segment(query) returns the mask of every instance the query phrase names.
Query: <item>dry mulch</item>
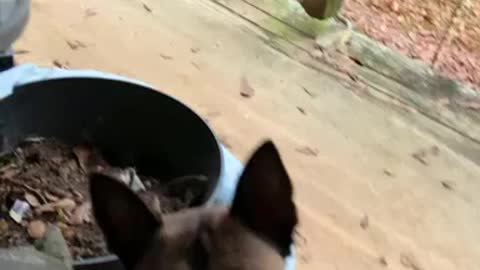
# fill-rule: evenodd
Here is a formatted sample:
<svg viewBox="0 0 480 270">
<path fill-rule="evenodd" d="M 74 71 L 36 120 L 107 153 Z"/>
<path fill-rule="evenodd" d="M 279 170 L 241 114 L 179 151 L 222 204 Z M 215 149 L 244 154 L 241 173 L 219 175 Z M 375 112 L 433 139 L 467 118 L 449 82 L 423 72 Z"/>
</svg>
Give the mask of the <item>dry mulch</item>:
<svg viewBox="0 0 480 270">
<path fill-rule="evenodd" d="M 458 0 L 426 0 L 422 1 L 414 0 L 346 0 L 343 12 L 344 16 L 350 19 L 360 31 L 411 58 L 420 59 L 429 64 L 434 63 L 434 68 L 449 78 L 472 84 L 480 89 L 480 2 L 464 0 L 463 5 L 457 11 Z M 444 40 L 440 50 L 437 49 Z M 458 16 L 452 18 L 453 13 Z"/>
</svg>

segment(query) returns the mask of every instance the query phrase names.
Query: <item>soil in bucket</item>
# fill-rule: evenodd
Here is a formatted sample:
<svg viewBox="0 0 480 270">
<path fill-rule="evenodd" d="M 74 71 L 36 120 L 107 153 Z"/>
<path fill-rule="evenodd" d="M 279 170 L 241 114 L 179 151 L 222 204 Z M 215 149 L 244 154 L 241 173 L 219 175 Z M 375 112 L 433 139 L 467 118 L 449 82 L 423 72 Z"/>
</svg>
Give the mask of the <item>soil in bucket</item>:
<svg viewBox="0 0 480 270">
<path fill-rule="evenodd" d="M 202 200 L 207 188 L 208 181 L 204 175 L 187 175 L 168 181 L 138 174 L 134 167 L 122 168 L 111 166 L 102 156 L 99 150 L 88 144 L 72 146 L 67 145 L 55 139 L 49 138 L 30 137 L 23 141 L 11 152 L 5 153 L 0 156 L 0 247 L 6 248 L 33 244 L 35 240 L 40 238 L 44 235 L 47 224 L 56 224 L 62 231 L 74 259 L 81 259 L 108 255 L 103 235 L 93 219 L 88 190 L 88 174 L 92 171 L 107 171 L 126 184 L 143 199 L 149 208 L 162 214 L 173 212 L 196 205 Z"/>
</svg>

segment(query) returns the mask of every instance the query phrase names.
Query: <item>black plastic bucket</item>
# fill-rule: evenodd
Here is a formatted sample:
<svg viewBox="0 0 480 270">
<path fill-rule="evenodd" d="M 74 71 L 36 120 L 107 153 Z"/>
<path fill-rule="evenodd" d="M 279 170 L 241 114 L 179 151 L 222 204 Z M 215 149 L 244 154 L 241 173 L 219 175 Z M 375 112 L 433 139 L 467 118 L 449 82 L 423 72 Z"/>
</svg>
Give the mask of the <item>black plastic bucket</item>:
<svg viewBox="0 0 480 270">
<path fill-rule="evenodd" d="M 115 166 L 134 166 L 142 174 L 164 179 L 169 179 L 188 174 L 201 174 L 207 176 L 210 182 L 208 190 L 204 197 L 203 203 L 211 196 L 218 182 L 221 170 L 221 152 L 215 136 L 203 120 L 184 104 L 168 96 L 147 87 L 121 81 L 91 78 L 68 78 L 42 81 L 24 85 L 16 88 L 13 94 L 0 101 L 0 151 L 9 151 L 27 136 L 53 137 L 72 145 L 85 142 L 91 143 L 100 149 L 108 161 Z M 75 269 L 122 269 L 115 256 L 107 256 L 76 263 Z"/>
</svg>

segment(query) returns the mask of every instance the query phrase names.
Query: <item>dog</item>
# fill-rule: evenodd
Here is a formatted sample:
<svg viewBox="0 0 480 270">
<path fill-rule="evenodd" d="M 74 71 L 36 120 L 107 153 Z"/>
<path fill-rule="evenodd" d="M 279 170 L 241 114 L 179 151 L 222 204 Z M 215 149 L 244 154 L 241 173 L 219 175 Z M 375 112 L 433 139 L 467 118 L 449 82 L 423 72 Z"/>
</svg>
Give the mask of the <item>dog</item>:
<svg viewBox="0 0 480 270">
<path fill-rule="evenodd" d="M 233 202 L 230 208 L 222 206 L 196 207 L 161 216 L 153 214 L 137 195 L 122 183 L 105 174 L 95 173 L 90 175 L 90 189 L 94 216 L 105 237 L 108 247 L 120 259 L 126 270 L 284 270 L 285 258 L 289 253 L 295 228 L 298 222 L 296 207 L 293 200 L 293 186 L 277 149 L 271 141 L 266 141 L 253 153 L 240 177 Z"/>
</svg>

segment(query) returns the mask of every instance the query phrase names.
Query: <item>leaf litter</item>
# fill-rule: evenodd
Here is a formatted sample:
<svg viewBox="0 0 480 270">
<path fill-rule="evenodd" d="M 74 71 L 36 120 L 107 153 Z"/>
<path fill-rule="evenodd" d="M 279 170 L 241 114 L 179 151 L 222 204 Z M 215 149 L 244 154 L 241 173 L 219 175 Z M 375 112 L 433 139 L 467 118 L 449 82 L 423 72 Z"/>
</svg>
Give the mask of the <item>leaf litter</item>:
<svg viewBox="0 0 480 270">
<path fill-rule="evenodd" d="M 346 0 L 342 11 L 343 15 L 354 23 L 356 28 L 370 37 L 411 58 L 420 59 L 448 78 L 472 85 L 480 90 L 480 42 L 478 38 L 480 34 L 480 1 L 448 0 L 428 0 L 424 1 L 410 0 Z"/>
</svg>

